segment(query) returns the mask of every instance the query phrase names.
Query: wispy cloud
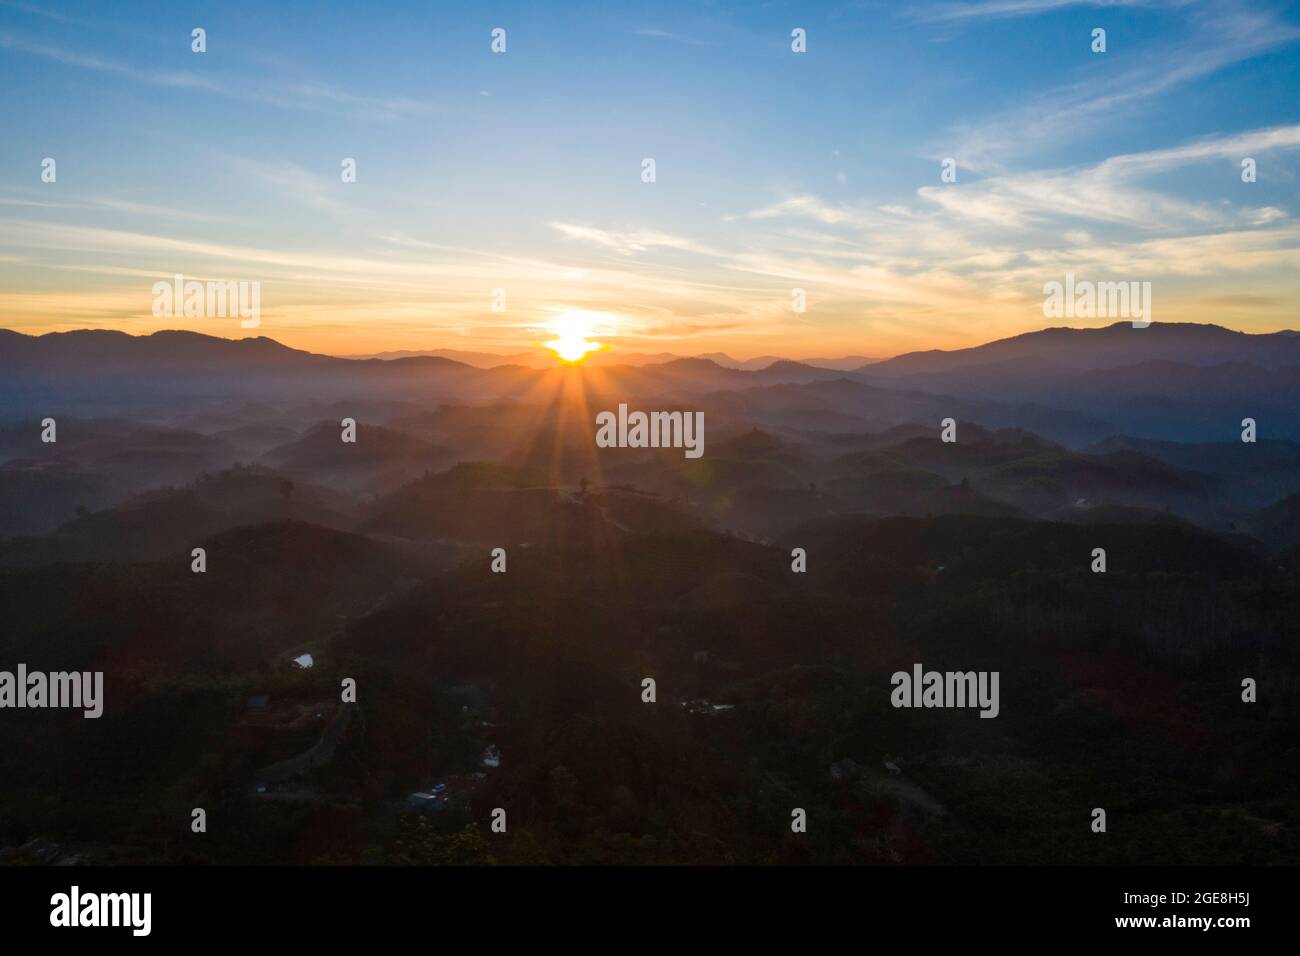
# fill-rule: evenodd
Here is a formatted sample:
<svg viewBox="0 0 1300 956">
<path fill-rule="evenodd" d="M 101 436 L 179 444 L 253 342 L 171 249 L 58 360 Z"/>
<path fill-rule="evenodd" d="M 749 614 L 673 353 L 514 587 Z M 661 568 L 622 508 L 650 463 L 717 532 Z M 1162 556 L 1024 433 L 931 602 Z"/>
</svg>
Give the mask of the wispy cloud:
<svg viewBox="0 0 1300 956">
<path fill-rule="evenodd" d="M 0 6 L 64 23 L 78 22 L 62 13 L 37 6 L 12 0 L 0 0 Z"/>
<path fill-rule="evenodd" d="M 268 189 L 277 196 L 299 204 L 319 209 L 335 215 L 341 215 L 348 211 L 348 203 L 340 198 L 339 181 L 337 177 L 330 178 L 287 161 L 254 160 L 239 156 L 230 156 L 227 160 L 231 168 L 241 171 L 246 178 Z"/>
<path fill-rule="evenodd" d="M 825 203 L 817 197 L 809 194 L 801 194 L 788 197 L 758 209 L 743 214 L 738 218 L 757 219 L 772 219 L 790 216 L 811 218 L 829 224 L 848 222 L 855 218 L 855 214 L 842 208 L 833 207 Z M 729 216 L 733 219 L 739 217 Z"/>
<path fill-rule="evenodd" d="M 713 45 L 713 41 L 700 37 L 671 32 L 657 27 L 639 27 L 632 30 L 634 35 L 648 38 L 661 39 L 684 44 L 701 46 L 706 45 Z"/>
<path fill-rule="evenodd" d="M 98 72 L 109 73 L 153 85 L 206 90 L 219 93 L 227 92 L 221 85 L 207 77 L 187 71 L 173 71 L 143 70 L 136 67 L 95 56 L 35 42 L 7 33 L 0 33 L 0 48 L 40 57 L 67 65 Z"/>
<path fill-rule="evenodd" d="M 1188 228 L 1227 228 L 1273 221 L 1286 215 L 1273 207 L 1229 206 L 1217 202 L 1189 200 L 1166 195 L 1138 184 L 1139 180 L 1183 166 L 1215 160 L 1232 160 L 1300 147 L 1300 124 L 1203 139 L 1173 148 L 1115 156 L 1089 167 L 1043 172 L 1023 172 L 993 177 L 958 187 L 930 186 L 917 190 L 920 198 L 963 217 L 1008 227 L 1068 219 L 1120 224 L 1146 231 L 1175 231 Z"/>
<path fill-rule="evenodd" d="M 1111 122 L 1124 111 L 1138 109 L 1181 86 L 1300 39 L 1300 29 L 1267 10 L 1215 10 L 1197 15 L 1191 37 L 1149 49 L 1139 64 L 1058 86 L 1031 97 L 1027 103 L 979 121 L 959 125 L 929 147 L 928 154 L 936 158 L 954 156 L 964 169 L 998 173 L 1012 162 L 1022 163 L 1040 147 L 1075 141 L 1091 135 L 1102 121 Z"/>
<path fill-rule="evenodd" d="M 934 322 L 932 336 L 943 335 L 941 320 L 977 322 L 982 330 L 1010 330 L 1040 314 L 1042 281 L 1069 272 L 1102 275 L 1139 275 L 1174 283 L 1213 277 L 1255 283 L 1300 267 L 1300 228 L 1281 207 L 1185 197 L 1162 193 L 1168 172 L 1200 164 L 1230 162 L 1225 180 L 1239 185 L 1237 162 L 1245 155 L 1286 163 L 1300 145 L 1300 126 L 1283 126 L 1199 139 L 1163 149 L 1114 156 L 1089 166 L 1009 174 L 960 185 L 920 187 L 915 203 L 835 204 L 811 194 L 788 196 L 727 220 L 734 223 L 764 221 L 767 233 L 745 232 L 746 249 L 737 249 L 725 260 L 731 269 L 816 291 L 818 315 L 851 313 L 884 332 L 902 321 L 914 323 L 914 333 Z M 1189 307 L 1213 308 L 1207 299 L 1188 298 Z"/>
<path fill-rule="evenodd" d="M 77 68 L 114 75 L 149 85 L 194 90 L 297 110 L 324 111 L 341 108 L 365 116 L 387 118 L 432 114 L 438 110 L 434 104 L 413 98 L 397 96 L 373 97 L 318 83 L 284 83 L 267 77 L 255 83 L 240 79 L 218 78 L 185 70 L 150 70 L 97 56 L 32 41 L 7 32 L 0 34 L 0 48 L 35 56 Z"/>
<path fill-rule="evenodd" d="M 701 275 L 697 269 L 648 268 L 639 262 L 616 267 L 597 261 L 503 255 L 464 248 L 439 250 L 435 244 L 411 244 L 412 258 L 335 254 L 180 238 L 148 232 L 51 223 L 25 219 L 0 219 L 0 248 L 24 249 L 29 266 L 116 277 L 114 314 L 134 303 L 133 321 L 145 321 L 149 315 L 151 281 L 176 273 L 218 279 L 244 278 L 263 282 L 264 328 L 316 335 L 315 325 L 328 316 L 353 322 L 352 333 L 375 321 L 398 338 L 409 324 L 428 324 L 433 316 L 485 335 L 491 327 L 504 337 L 497 344 L 520 347 L 529 343 L 528 334 L 549 319 L 556 302 L 625 317 L 624 334 L 663 334 L 695 322 L 694 336 L 727 324 L 745 323 L 754 303 L 773 300 L 773 291 Z M 508 323 L 487 310 L 493 288 L 506 288 L 511 297 Z M 11 320 L 31 300 L 0 295 L 0 323 Z M 670 244 L 673 238 L 643 232 L 642 249 Z"/>
<path fill-rule="evenodd" d="M 1090 166 L 1004 176 L 956 186 L 918 188 L 913 201 L 834 203 L 808 192 L 787 196 L 722 220 L 707 239 L 645 228 L 550 222 L 560 242 L 549 256 L 514 255 L 389 231 L 377 233 L 384 249 L 368 254 L 307 251 L 25 219 L 0 220 L 0 249 L 25 258 L 24 267 L 81 271 L 137 284 L 133 293 L 113 292 L 113 314 L 135 302 L 134 322 L 148 313 L 147 285 L 171 273 L 262 279 L 269 329 L 310 330 L 313 322 L 380 321 L 400 339 L 402 328 L 457 326 L 503 346 L 522 347 L 558 304 L 623 316 L 626 337 L 772 336 L 814 321 L 852 320 L 853 335 L 871 334 L 879 343 L 962 343 L 961 327 L 980 330 L 980 335 L 1012 334 L 1040 311 L 1042 281 L 1066 272 L 1175 278 L 1254 277 L 1300 268 L 1300 226 L 1275 207 L 1178 198 L 1158 191 L 1166 173 L 1181 167 L 1236 159 L 1242 151 L 1262 157 L 1289 155 L 1300 147 L 1300 126 L 1284 126 L 1199 139 L 1158 150 L 1114 156 Z M 327 180 L 292 166 L 253 166 L 250 171 L 278 190 L 298 189 L 297 200 L 335 211 Z M 485 314 L 492 288 L 506 288 L 512 298 L 509 322 Z M 812 313 L 796 317 L 789 309 L 790 288 L 807 289 Z M 0 314 L 31 305 L 30 300 L 0 298 Z"/>
<path fill-rule="evenodd" d="M 612 250 L 624 256 L 657 248 L 673 249 L 711 256 L 720 255 L 717 251 L 701 243 L 683 237 L 650 230 L 610 231 L 593 227 L 555 222 L 550 224 L 559 234 L 567 239 L 589 242 Z"/>
<path fill-rule="evenodd" d="M 936 22 L 1005 18 L 1037 15 L 1069 7 L 1081 6 L 1097 8 L 1138 7 L 1165 7 L 1184 6 L 1195 0 L 979 0 L 979 2 L 955 3 L 942 3 L 929 6 L 919 6 L 912 12 L 916 18 L 927 21 Z"/>
<path fill-rule="evenodd" d="M 843 4 L 816 27 L 817 51 L 790 56 L 785 13 L 718 6 L 665 8 L 648 24 L 615 14 L 586 23 L 537 21 L 514 57 L 490 57 L 486 41 L 443 47 L 434 72 L 407 26 L 368 19 L 363 57 L 350 18 L 322 7 L 322 29 L 262 50 L 222 43 L 209 58 L 188 55 L 182 35 L 144 37 L 139 17 L 86 27 L 1 0 L 0 57 L 36 90 L 76 80 L 99 123 L 53 112 L 37 97 L 14 104 L 15 130 L 50 134 L 13 160 L 15 178 L 0 201 L 0 324 L 148 328 L 151 282 L 169 275 L 263 281 L 264 330 L 308 347 L 334 335 L 353 353 L 368 334 L 381 349 L 451 334 L 467 345 L 518 348 L 561 307 L 617 316 L 620 335 L 746 350 L 735 335 L 777 352 L 793 341 L 858 352 L 971 343 L 1041 323 L 1041 283 L 1068 270 L 1153 278 L 1197 309 L 1257 307 L 1276 317 L 1295 286 L 1300 240 L 1292 186 L 1300 132 L 1286 104 L 1254 103 L 1243 115 L 1270 117 L 1245 132 L 1231 126 L 1233 85 L 1212 82 L 1232 67 L 1296 41 L 1287 7 L 1002 0 L 923 5 L 897 16 L 877 3 Z M 1119 20 L 1134 26 L 1085 67 L 1087 34 L 1079 36 L 1079 72 L 1042 54 L 1044 33 L 1069 20 L 1078 27 L 1109 6 L 1131 6 Z M 878 64 L 898 85 L 898 97 L 856 79 L 853 47 L 884 30 L 894 30 Z M 545 64 L 581 28 L 600 49 L 605 89 L 592 89 L 585 63 Z M 682 174 L 649 189 L 620 169 L 652 149 Z M 422 92 L 423 76 L 472 103 L 451 124 Z M 958 158 L 961 183 L 940 185 L 930 165 L 918 173 L 917 154 Z M 996 34 L 1010 64 L 1018 48 L 1037 51 L 1006 68 L 973 38 Z M 60 182 L 40 184 L 32 156 L 60 155 Z M 341 185 L 338 160 L 354 154 L 365 163 L 359 185 Z M 213 108 L 235 105 L 236 123 L 213 137 Z M 1239 181 L 1242 156 L 1259 160 L 1258 184 Z M 489 311 L 494 288 L 508 291 L 509 312 Z M 806 290 L 809 312 L 792 312 L 791 288 Z M 1179 111 L 1175 122 L 1143 123 L 1156 110 Z M 213 34 L 249 20 L 236 11 Z M 939 51 L 932 40 L 968 39 Z"/>
<path fill-rule="evenodd" d="M 166 220 L 196 222 L 215 222 L 228 221 L 227 217 L 216 214 L 148 203 L 143 203 L 111 196 L 57 201 L 40 201 L 8 196 L 0 196 L 0 206 L 10 206 L 26 208 L 115 212 Z"/>
</svg>

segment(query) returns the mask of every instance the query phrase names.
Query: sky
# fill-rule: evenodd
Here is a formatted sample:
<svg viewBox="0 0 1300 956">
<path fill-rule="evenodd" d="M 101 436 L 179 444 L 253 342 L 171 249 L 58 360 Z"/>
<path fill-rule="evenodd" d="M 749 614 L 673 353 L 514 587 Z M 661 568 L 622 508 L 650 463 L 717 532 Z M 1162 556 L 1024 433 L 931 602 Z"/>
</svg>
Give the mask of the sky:
<svg viewBox="0 0 1300 956">
<path fill-rule="evenodd" d="M 341 355 L 444 348 L 508 353 L 535 348 L 565 331 L 619 351 L 827 357 L 967 346 L 1055 324 L 1042 313 L 1047 281 L 1150 281 L 1153 320 L 1211 322 L 1255 332 L 1297 328 L 1300 254 L 1296 170 L 1300 152 L 1300 12 L 1296 4 L 1037 0 L 812 3 L 170 2 L 0 3 L 0 325 L 32 334 L 86 327 L 141 333 L 176 327 L 232 338 L 263 334 L 295 347 Z M 259 282 L 260 325 L 251 331 L 229 316 L 154 317 L 154 283 L 178 274 L 194 280 Z M 192 51 L 193 29 L 206 30 L 206 53 Z M 1255 160 L 1256 181 L 1242 182 L 1242 159 Z M 1092 52 L 1095 28 L 1105 29 L 1106 52 Z M 342 162 L 355 159 L 356 182 L 343 182 Z M 792 51 L 793 30 L 805 30 L 806 52 Z M 41 180 L 44 159 L 55 159 L 55 182 Z M 505 53 L 491 50 L 495 28 L 505 30 Z M 944 160 L 955 160 L 956 182 L 941 179 Z M 654 159 L 654 182 L 642 181 L 645 158 Z"/>
</svg>

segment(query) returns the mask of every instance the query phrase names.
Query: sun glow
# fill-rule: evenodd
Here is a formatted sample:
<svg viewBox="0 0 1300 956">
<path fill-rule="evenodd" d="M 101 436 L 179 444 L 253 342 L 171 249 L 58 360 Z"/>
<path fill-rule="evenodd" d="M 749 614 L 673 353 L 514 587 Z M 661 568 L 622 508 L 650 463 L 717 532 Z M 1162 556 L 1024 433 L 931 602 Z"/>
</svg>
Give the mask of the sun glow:
<svg viewBox="0 0 1300 956">
<path fill-rule="evenodd" d="M 555 352 L 559 358 L 566 362 L 575 363 L 590 353 L 605 348 L 600 343 L 588 340 L 595 328 L 594 317 L 588 313 L 573 311 L 566 311 L 545 326 L 556 338 L 543 344 Z"/>
</svg>

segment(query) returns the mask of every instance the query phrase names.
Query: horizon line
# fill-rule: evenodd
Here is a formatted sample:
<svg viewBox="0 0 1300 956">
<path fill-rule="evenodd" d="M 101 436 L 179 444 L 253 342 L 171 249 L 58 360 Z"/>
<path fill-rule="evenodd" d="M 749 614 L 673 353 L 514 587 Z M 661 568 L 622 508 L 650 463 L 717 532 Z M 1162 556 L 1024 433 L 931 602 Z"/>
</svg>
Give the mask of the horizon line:
<svg viewBox="0 0 1300 956">
<path fill-rule="evenodd" d="M 405 358 L 442 357 L 439 353 L 487 356 L 508 359 L 523 356 L 541 356 L 553 359 L 556 367 L 582 365 L 561 359 L 543 343 L 536 343 L 528 347 L 502 352 L 489 348 L 460 348 L 440 346 L 423 349 L 383 349 L 376 352 L 341 354 L 297 347 L 271 335 L 223 335 L 182 328 L 157 329 L 149 332 L 134 333 L 117 329 L 85 327 L 34 333 L 0 325 L 0 332 L 35 340 L 58 336 L 97 333 L 123 336 L 130 339 L 145 339 L 160 335 L 186 335 L 227 342 L 267 341 L 286 349 L 304 354 L 349 361 L 397 361 Z M 776 352 L 769 352 L 743 357 L 718 349 L 686 354 L 666 351 L 647 351 L 608 344 L 590 355 L 608 355 L 617 351 L 632 357 L 714 361 L 716 355 L 744 365 L 762 359 L 803 364 L 815 361 L 842 361 L 853 358 L 864 358 L 866 366 L 910 355 L 933 353 L 949 354 L 967 351 L 1031 335 L 1055 331 L 1099 331 L 1131 324 L 1128 320 L 1119 319 L 1104 325 L 1090 326 L 1047 325 L 957 348 L 922 348 L 872 356 L 867 351 L 839 354 L 816 354 L 797 357 Z M 1253 332 L 1216 322 L 1158 321 L 1148 327 L 1165 326 L 1219 329 L 1237 335 L 1257 337 L 1300 335 L 1300 330 L 1287 328 L 1263 332 Z"/>
</svg>

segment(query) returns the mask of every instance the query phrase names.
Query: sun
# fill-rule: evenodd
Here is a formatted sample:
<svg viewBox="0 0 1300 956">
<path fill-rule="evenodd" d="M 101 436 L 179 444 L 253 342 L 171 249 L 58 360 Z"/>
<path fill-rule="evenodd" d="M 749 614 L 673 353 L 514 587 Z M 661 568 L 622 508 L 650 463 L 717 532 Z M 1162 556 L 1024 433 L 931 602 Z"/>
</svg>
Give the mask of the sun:
<svg viewBox="0 0 1300 956">
<path fill-rule="evenodd" d="M 556 338 L 543 344 L 554 351 L 559 358 L 568 363 L 580 362 L 587 354 L 605 348 L 600 343 L 588 340 L 594 329 L 594 318 L 593 314 L 577 311 L 566 311 L 545 326 Z"/>
</svg>

